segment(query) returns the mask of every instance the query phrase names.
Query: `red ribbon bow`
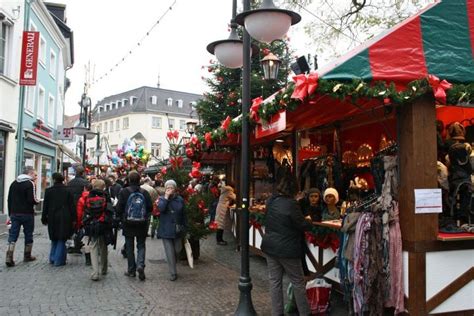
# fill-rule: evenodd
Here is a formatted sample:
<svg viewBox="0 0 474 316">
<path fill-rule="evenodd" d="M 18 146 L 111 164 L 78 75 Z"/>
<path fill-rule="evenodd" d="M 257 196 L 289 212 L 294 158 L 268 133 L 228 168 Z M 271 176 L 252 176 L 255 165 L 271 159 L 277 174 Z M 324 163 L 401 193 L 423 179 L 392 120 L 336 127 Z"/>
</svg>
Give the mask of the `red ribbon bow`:
<svg viewBox="0 0 474 316">
<path fill-rule="evenodd" d="M 295 88 L 290 98 L 298 99 L 302 101 L 308 96 L 313 94 L 318 86 L 318 82 L 319 78 L 317 73 L 312 73 L 307 76 L 304 74 L 302 74 L 292 77 L 295 82 Z"/>
<path fill-rule="evenodd" d="M 442 104 L 446 104 L 446 90 L 451 89 L 452 85 L 452 84 L 445 80 L 441 80 L 437 77 L 433 75 L 428 75 L 428 81 L 433 90 L 435 98 L 438 101 Z"/>
<path fill-rule="evenodd" d="M 261 96 L 252 100 L 252 105 L 250 109 L 250 117 L 253 121 L 258 122 L 260 121 L 260 118 L 258 113 L 260 106 L 263 102 L 263 98 Z"/>
<path fill-rule="evenodd" d="M 225 120 L 222 122 L 221 127 L 224 131 L 227 131 L 230 125 L 231 121 L 231 120 L 230 116 L 227 116 Z"/>
<path fill-rule="evenodd" d="M 175 130 L 176 131 L 168 131 L 167 133 L 167 137 L 170 141 L 174 139 L 178 140 L 179 138 L 179 131 Z"/>
</svg>

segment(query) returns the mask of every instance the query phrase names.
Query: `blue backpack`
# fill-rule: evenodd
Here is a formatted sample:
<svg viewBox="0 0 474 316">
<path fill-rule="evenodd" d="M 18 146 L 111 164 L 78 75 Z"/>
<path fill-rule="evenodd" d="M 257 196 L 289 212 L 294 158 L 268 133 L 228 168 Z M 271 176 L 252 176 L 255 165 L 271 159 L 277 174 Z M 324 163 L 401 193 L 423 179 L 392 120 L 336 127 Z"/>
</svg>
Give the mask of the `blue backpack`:
<svg viewBox="0 0 474 316">
<path fill-rule="evenodd" d="M 144 194 L 139 191 L 134 191 L 136 192 L 132 192 L 128 198 L 125 209 L 125 221 L 131 223 L 144 223 L 146 220 L 146 202 Z"/>
</svg>

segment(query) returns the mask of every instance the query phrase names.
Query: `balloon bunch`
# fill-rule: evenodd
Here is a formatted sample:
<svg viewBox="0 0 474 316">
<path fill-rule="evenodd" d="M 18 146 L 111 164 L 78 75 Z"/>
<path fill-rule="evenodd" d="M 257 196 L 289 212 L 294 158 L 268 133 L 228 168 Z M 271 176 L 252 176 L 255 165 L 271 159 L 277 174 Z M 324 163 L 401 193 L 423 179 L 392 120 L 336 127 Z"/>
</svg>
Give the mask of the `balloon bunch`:
<svg viewBox="0 0 474 316">
<path fill-rule="evenodd" d="M 126 138 L 123 143 L 122 146 L 112 153 L 109 159 L 116 170 L 121 173 L 126 173 L 132 170 L 142 171 L 145 167 L 151 156 L 151 152 L 145 149 L 143 145 L 138 145 L 132 140 Z"/>
</svg>

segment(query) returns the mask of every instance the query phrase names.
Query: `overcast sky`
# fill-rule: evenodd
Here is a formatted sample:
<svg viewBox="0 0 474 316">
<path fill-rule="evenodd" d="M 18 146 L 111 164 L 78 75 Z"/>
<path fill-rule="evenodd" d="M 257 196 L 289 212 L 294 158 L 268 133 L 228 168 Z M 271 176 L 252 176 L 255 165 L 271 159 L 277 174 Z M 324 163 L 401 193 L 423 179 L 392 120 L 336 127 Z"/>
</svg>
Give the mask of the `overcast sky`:
<svg viewBox="0 0 474 316">
<path fill-rule="evenodd" d="M 175 0 L 80 0 L 57 0 L 56 2 L 66 4 L 67 23 L 74 31 L 74 52 L 75 60 L 74 67 L 66 73 L 73 83 L 66 94 L 66 115 L 74 114 L 79 112 L 78 102 L 81 96 L 85 79 L 85 66 L 90 61 L 92 70 L 96 79 L 108 72 L 104 78 L 90 88 L 89 93 L 93 104 L 105 97 L 142 86 L 156 86 L 159 74 L 162 88 L 202 94 L 207 89 L 201 78 L 208 75 L 207 68 L 203 69 L 213 57 L 205 50 L 208 43 L 228 37 L 228 24 L 231 17 L 232 0 L 177 0 L 172 9 L 143 41 L 142 45 L 136 46 L 138 42 Z M 291 46 L 301 53 L 307 53 L 304 47 L 304 37 L 301 27 L 290 29 Z M 117 67 L 114 65 L 127 55 L 124 62 Z"/>
</svg>

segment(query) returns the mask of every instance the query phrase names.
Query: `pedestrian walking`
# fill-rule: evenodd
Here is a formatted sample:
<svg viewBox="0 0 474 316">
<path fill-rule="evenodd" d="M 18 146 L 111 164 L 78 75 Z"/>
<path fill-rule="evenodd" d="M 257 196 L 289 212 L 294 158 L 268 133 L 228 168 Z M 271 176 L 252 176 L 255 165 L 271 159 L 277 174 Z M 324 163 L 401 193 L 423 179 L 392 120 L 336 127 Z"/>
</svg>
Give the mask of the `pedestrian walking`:
<svg viewBox="0 0 474 316">
<path fill-rule="evenodd" d="M 236 198 L 236 194 L 234 192 L 234 183 L 229 183 L 226 185 L 222 185 L 220 189 L 220 194 L 219 199 L 216 210 L 216 220 L 217 226 L 216 237 L 216 241 L 218 245 L 227 245 L 227 242 L 223 239 L 223 235 L 225 227 L 226 219 L 229 213 L 229 206 L 233 204 Z"/>
<path fill-rule="evenodd" d="M 152 204 L 150 196 L 148 192 L 140 188 L 140 175 L 135 171 L 131 171 L 128 176 L 129 186 L 120 191 L 117 206 L 116 205 L 117 214 L 122 221 L 123 234 L 125 237 L 125 245 L 128 267 L 125 275 L 131 277 L 135 277 L 137 272 L 141 281 L 145 280 L 145 259 L 146 251 L 145 240 L 146 240 L 150 216 L 152 209 Z M 135 241 L 136 239 L 137 255 L 135 259 Z"/>
<path fill-rule="evenodd" d="M 187 229 L 187 221 L 184 202 L 183 198 L 176 192 L 177 186 L 176 182 L 173 180 L 169 180 L 165 182 L 165 195 L 159 198 L 158 207 L 160 211 L 160 224 L 158 230 L 158 236 L 162 239 L 170 274 L 170 280 L 174 282 L 177 278 L 177 268 L 176 270 L 177 254 L 182 250 L 183 240 L 182 241 Z"/>
<path fill-rule="evenodd" d="M 83 222 L 84 212 L 87 196 L 88 197 L 91 190 L 92 192 L 93 187 L 91 183 L 89 183 L 84 187 L 84 191 L 78 201 L 76 209 L 77 213 L 76 225 L 75 229 L 77 236 L 77 238 L 81 240 L 82 244 L 84 244 L 83 249 L 84 249 L 85 261 L 86 266 L 90 266 L 91 264 L 90 245 L 83 240 L 89 238 L 84 235 L 84 226 Z"/>
<path fill-rule="evenodd" d="M 266 211 L 265 234 L 263 238 L 261 248 L 266 256 L 268 271 L 272 304 L 272 315 L 283 315 L 284 313 L 282 280 L 284 271 L 287 274 L 290 281 L 293 285 L 295 298 L 298 310 L 301 315 L 310 315 L 310 310 L 306 295 L 305 283 L 301 259 L 303 252 L 303 236 L 302 232 L 310 230 L 312 226 L 310 222 L 306 221 L 294 197 L 297 187 L 296 179 L 291 175 L 283 175 L 277 183 L 277 193 L 269 199 L 266 206 Z"/>
<path fill-rule="evenodd" d="M 90 253 L 93 272 L 91 276 L 91 280 L 96 281 L 100 280 L 100 275 L 106 275 L 108 268 L 108 253 L 107 244 L 110 243 L 112 232 L 112 216 L 111 203 L 108 199 L 105 190 L 106 186 L 103 180 L 97 179 L 92 184 L 93 188 L 89 193 L 85 200 L 85 205 L 84 209 L 83 222 L 85 234 L 89 239 L 87 243 L 90 247 Z"/>
<path fill-rule="evenodd" d="M 73 196 L 73 202 L 74 210 L 77 214 L 77 205 L 78 201 L 81 196 L 85 186 L 90 183 L 85 179 L 85 168 L 81 165 L 75 166 L 75 178 L 71 180 L 68 184 L 68 188 L 71 192 Z M 82 245 L 80 233 L 79 235 L 76 232 L 74 240 L 74 247 L 69 248 L 68 251 L 70 253 L 75 253 L 80 254 Z"/>
<path fill-rule="evenodd" d="M 53 186 L 46 189 L 44 199 L 41 221 L 43 224 L 48 226 L 48 232 L 51 243 L 51 248 L 49 258 L 49 262 L 55 266 L 61 266 L 66 264 L 67 253 L 66 246 L 66 242 L 72 235 L 74 231 L 74 226 L 76 219 L 76 215 L 74 211 L 73 200 L 72 194 L 65 185 L 63 175 L 59 173 L 53 173 Z"/>
<path fill-rule="evenodd" d="M 23 169 L 23 174 L 19 175 L 15 181 L 10 186 L 8 196 L 8 212 L 11 222 L 11 227 L 9 231 L 8 243 L 6 255 L 6 263 L 7 267 L 11 267 L 15 265 L 14 258 L 14 254 L 15 246 L 22 226 L 25 237 L 24 262 L 29 262 L 37 259 L 31 255 L 33 246 L 34 218 L 35 213 L 34 208 L 40 201 L 36 198 L 36 186 L 37 174 L 34 168 L 28 166 Z"/>
<path fill-rule="evenodd" d="M 159 222 L 157 211 L 157 207 L 156 203 L 159 197 L 159 194 L 157 190 L 153 187 L 154 183 L 154 182 L 151 178 L 147 177 L 143 179 L 143 183 L 140 187 L 145 190 L 149 193 L 151 199 L 152 205 L 152 217 L 150 221 L 151 231 L 150 236 L 151 234 L 151 238 L 154 238 Z"/>
</svg>

